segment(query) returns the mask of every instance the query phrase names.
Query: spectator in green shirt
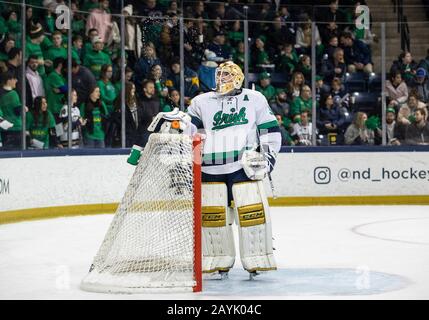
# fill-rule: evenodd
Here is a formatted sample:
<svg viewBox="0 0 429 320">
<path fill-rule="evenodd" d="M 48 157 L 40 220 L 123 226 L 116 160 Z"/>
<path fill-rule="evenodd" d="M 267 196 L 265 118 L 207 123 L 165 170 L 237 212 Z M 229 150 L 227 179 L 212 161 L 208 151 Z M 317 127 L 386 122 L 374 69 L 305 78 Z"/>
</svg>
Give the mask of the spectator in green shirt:
<svg viewBox="0 0 429 320">
<path fill-rule="evenodd" d="M 55 134 L 55 120 L 53 115 L 48 109 L 48 105 L 45 97 L 39 97 L 34 98 L 33 111 L 26 113 L 26 129 L 30 137 L 30 148 L 43 149 L 48 149 L 50 146 L 50 140 L 54 142 L 58 147 L 62 148 L 62 145 L 58 143 L 58 140 Z"/>
<path fill-rule="evenodd" d="M 62 33 L 59 31 L 55 31 L 53 34 L 52 38 L 53 42 L 53 46 L 48 49 L 44 56 L 45 59 L 46 71 L 49 74 L 53 69 L 53 62 L 56 58 L 60 57 L 64 59 L 67 59 L 67 51 L 65 47 L 63 46 L 63 42 Z"/>
<path fill-rule="evenodd" d="M 93 47 L 91 51 L 85 53 L 84 62 L 84 66 L 88 67 L 94 74 L 97 79 L 100 77 L 101 67 L 106 64 L 108 65 L 112 65 L 112 62 L 109 56 L 104 51 L 103 53 L 104 44 L 99 36 L 93 38 L 92 44 L 93 42 Z"/>
<path fill-rule="evenodd" d="M 83 44 L 83 40 L 82 36 L 78 35 L 74 35 L 72 39 L 72 58 L 75 59 L 78 64 L 81 64 L 81 57 Z"/>
<path fill-rule="evenodd" d="M 0 45 L 0 61 L 2 61 L 6 63 L 9 59 L 8 54 L 11 49 L 15 47 L 15 41 L 13 38 L 9 37 L 8 37 L 2 41 Z"/>
<path fill-rule="evenodd" d="M 275 101 L 276 93 L 277 93 L 275 87 L 271 85 L 271 78 L 270 74 L 266 72 L 262 72 L 259 76 L 259 83 L 256 87 L 256 91 L 258 91 L 263 94 L 269 103 Z"/>
<path fill-rule="evenodd" d="M 4 149 L 7 150 L 19 149 L 21 145 L 22 115 L 22 105 L 18 93 L 15 91 L 17 79 L 13 72 L 6 72 L 1 75 L 0 81 L 2 86 L 0 88 L 0 113 L 3 119 L 11 123 L 13 126 L 7 130 L 0 129 Z"/>
<path fill-rule="evenodd" d="M 111 116 L 114 110 L 114 103 L 118 96 L 117 90 L 111 81 L 113 73 L 112 65 L 103 65 L 101 69 L 101 79 L 97 83 L 100 89 L 100 95 L 102 102 L 106 105 L 107 112 L 104 124 L 104 128 L 106 135 L 105 146 L 110 147 L 112 146 L 113 136 L 114 135 Z"/>
<path fill-rule="evenodd" d="M 63 101 L 65 93 L 67 93 L 67 88 L 66 81 L 62 74 L 63 74 L 63 68 L 65 67 L 66 63 L 65 59 L 59 57 L 54 60 L 53 65 L 54 70 L 48 76 L 45 81 L 45 90 L 47 97 L 48 107 L 49 109 L 55 117 L 55 119 L 58 119 L 59 113 L 63 105 L 62 101 Z"/>
<path fill-rule="evenodd" d="M 168 112 L 173 111 L 174 108 L 179 108 L 180 110 L 180 92 L 176 89 L 174 88 L 170 90 L 169 95 L 167 101 L 162 110 L 164 112 Z"/>
<path fill-rule="evenodd" d="M 100 88 L 97 86 L 89 90 L 90 94 L 86 102 L 81 105 L 80 110 L 81 115 L 86 122 L 86 126 L 84 128 L 84 133 L 85 147 L 92 148 L 105 148 L 105 133 L 103 129 L 103 125 L 104 119 L 107 113 L 105 105 L 102 101 L 100 97 Z"/>
<path fill-rule="evenodd" d="M 305 85 L 304 85 L 301 90 L 300 96 L 295 98 L 292 103 L 291 106 L 291 115 L 294 122 L 297 122 L 300 117 L 300 114 L 305 111 L 308 111 L 310 116 L 311 116 L 312 110 L 312 105 L 311 90 L 309 86 Z"/>
<path fill-rule="evenodd" d="M 45 38 L 43 29 L 41 25 L 39 24 L 31 26 L 30 36 L 29 34 L 30 39 L 27 39 L 26 44 L 26 55 L 25 59 L 28 59 L 29 56 L 36 55 L 39 60 L 39 66 L 37 70 L 42 78 L 46 76 L 45 67 L 45 63 L 41 45 Z"/>
<path fill-rule="evenodd" d="M 97 84 L 100 89 L 101 100 L 103 101 L 107 109 L 107 113 L 110 115 L 114 108 L 114 102 L 118 95 L 114 85 L 113 85 L 111 81 L 113 74 L 113 70 L 111 65 L 106 64 L 102 66 L 100 80 L 97 81 Z"/>
<path fill-rule="evenodd" d="M 87 40 L 86 40 L 84 45 L 83 48 L 82 56 L 85 56 L 86 53 L 92 51 L 93 46 L 93 42 L 92 42 L 95 38 L 99 36 L 98 30 L 95 28 L 91 28 L 93 29 L 88 30 L 87 36 Z"/>
</svg>

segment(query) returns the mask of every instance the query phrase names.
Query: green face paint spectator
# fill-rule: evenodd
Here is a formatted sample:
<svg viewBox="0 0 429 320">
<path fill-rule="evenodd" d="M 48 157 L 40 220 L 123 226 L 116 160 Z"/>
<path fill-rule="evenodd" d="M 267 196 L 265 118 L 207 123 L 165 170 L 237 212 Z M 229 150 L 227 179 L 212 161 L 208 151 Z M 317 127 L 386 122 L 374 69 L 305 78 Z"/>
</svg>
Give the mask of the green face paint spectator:
<svg viewBox="0 0 429 320">
<path fill-rule="evenodd" d="M 34 99 L 33 111 L 26 113 L 26 129 L 30 137 L 30 149 L 49 149 L 51 141 L 55 145 L 61 148 L 63 147 L 58 142 L 58 140 L 55 134 L 55 120 L 53 115 L 48 109 L 48 105 L 45 98 L 39 96 Z"/>
</svg>

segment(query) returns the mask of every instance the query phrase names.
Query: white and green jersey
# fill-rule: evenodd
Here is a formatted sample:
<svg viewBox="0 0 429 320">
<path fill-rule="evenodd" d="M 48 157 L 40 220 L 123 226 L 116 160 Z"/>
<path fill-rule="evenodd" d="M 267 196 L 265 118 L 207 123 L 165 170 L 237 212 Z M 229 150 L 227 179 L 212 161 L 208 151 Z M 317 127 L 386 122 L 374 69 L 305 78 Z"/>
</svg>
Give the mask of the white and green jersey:
<svg viewBox="0 0 429 320">
<path fill-rule="evenodd" d="M 279 152 L 281 145 L 281 136 L 278 123 L 268 104 L 267 100 L 261 93 L 248 89 L 242 89 L 241 93 L 231 96 L 218 96 L 214 91 L 202 94 L 192 99 L 188 112 L 198 129 L 204 129 L 206 137 L 204 142 L 202 172 L 209 174 L 227 174 L 242 169 L 240 162 L 242 152 L 259 144 L 268 145 L 271 152 Z"/>
</svg>

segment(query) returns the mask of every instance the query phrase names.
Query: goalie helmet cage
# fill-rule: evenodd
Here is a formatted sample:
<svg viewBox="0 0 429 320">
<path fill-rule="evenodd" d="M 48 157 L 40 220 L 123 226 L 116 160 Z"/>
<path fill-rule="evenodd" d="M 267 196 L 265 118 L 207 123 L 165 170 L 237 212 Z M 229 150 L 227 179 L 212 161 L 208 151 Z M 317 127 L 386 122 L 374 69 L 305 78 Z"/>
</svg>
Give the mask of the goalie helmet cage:
<svg viewBox="0 0 429 320">
<path fill-rule="evenodd" d="M 201 210 L 201 139 L 198 134 L 194 139 L 186 135 L 158 133 L 151 134 L 123 198 L 120 203 L 110 226 L 88 273 L 81 283 L 82 290 L 97 292 L 120 293 L 202 291 Z"/>
</svg>

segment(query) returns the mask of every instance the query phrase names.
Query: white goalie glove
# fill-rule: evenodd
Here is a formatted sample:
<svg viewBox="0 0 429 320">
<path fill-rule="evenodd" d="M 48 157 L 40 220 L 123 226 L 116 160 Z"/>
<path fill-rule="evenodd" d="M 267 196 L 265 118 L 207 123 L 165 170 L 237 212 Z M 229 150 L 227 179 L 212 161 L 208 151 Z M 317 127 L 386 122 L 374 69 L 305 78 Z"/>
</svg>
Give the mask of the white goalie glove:
<svg viewBox="0 0 429 320">
<path fill-rule="evenodd" d="M 177 108 L 174 108 L 174 110 L 170 112 L 161 112 L 156 115 L 151 123 L 148 128 L 148 131 L 154 132 L 167 133 L 181 133 L 189 135 L 193 135 L 195 126 L 191 125 L 191 117 L 187 114 L 181 111 Z"/>
<path fill-rule="evenodd" d="M 253 150 L 248 150 L 244 151 L 241 159 L 241 163 L 244 170 L 247 176 L 252 180 L 263 180 L 267 174 L 271 172 L 274 166 L 275 160 L 275 155 L 270 152 L 260 152 L 255 149 L 251 149 Z"/>
</svg>

